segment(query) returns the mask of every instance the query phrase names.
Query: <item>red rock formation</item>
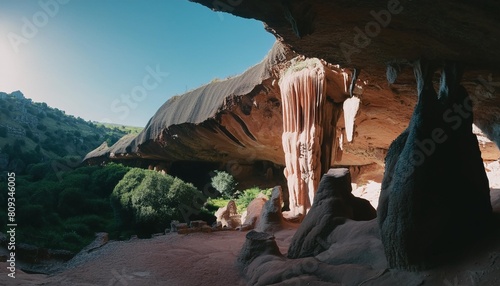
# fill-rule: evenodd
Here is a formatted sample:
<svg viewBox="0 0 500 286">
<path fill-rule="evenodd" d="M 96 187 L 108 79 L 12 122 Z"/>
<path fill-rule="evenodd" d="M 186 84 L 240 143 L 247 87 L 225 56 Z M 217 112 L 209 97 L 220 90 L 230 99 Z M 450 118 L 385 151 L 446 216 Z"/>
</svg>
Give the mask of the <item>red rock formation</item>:
<svg viewBox="0 0 500 286">
<path fill-rule="evenodd" d="M 347 97 L 348 83 L 348 77 L 346 72 L 342 70 L 331 70 L 317 59 L 309 59 L 304 61 L 300 60 L 293 64 L 285 73 L 280 82 L 283 112 L 283 148 L 285 156 L 285 177 L 287 177 L 291 216 L 304 215 L 311 206 L 322 173 L 329 168 L 332 155 L 337 149 L 338 142 L 336 138 L 336 125 L 340 112 L 339 107 L 334 102 L 341 102 Z M 333 92 L 328 94 L 329 89 Z"/>
<path fill-rule="evenodd" d="M 366 83 L 356 126 L 361 138 L 343 150 L 344 165 L 361 165 L 376 161 L 381 164 L 391 141 L 406 128 L 417 96 L 413 88 L 415 83 L 409 63 L 422 57 L 434 60 L 452 60 L 466 65 L 463 84 L 469 92 L 474 103 L 475 123 L 495 142 L 500 145 L 500 60 L 500 24 L 496 12 L 500 10 L 500 3 L 493 1 L 461 1 L 443 0 L 438 3 L 429 0 L 421 1 L 401 0 L 379 1 L 324 1 L 316 0 L 306 1 L 292 0 L 288 1 L 274 0 L 234 1 L 226 0 L 191 0 L 215 10 L 228 12 L 241 17 L 264 21 L 267 30 L 297 53 L 311 58 L 316 57 L 333 64 L 339 64 L 343 67 L 355 67 L 361 69 L 360 78 Z M 495 155 L 487 155 L 489 160 L 498 158 L 499 154 L 496 149 Z"/>
<path fill-rule="evenodd" d="M 196 161 L 219 162 L 229 165 L 246 165 L 262 159 L 282 165 L 284 161 L 280 142 L 282 125 L 280 96 L 278 84 L 279 72 L 295 54 L 278 42 L 263 61 L 238 76 L 221 81 L 211 83 L 182 95 L 171 98 L 155 113 L 142 132 L 136 136 L 126 136 L 110 147 L 101 146 L 87 155 L 84 161 L 97 162 L 104 160 L 130 160 L 134 159 L 169 162 L 182 161 Z"/>
</svg>

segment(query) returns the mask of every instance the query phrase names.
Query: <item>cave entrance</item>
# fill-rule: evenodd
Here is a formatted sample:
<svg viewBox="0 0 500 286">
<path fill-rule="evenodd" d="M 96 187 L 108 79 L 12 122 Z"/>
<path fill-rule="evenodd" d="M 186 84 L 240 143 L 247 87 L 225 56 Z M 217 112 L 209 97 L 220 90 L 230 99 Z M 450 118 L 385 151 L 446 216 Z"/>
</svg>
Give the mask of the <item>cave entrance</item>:
<svg viewBox="0 0 500 286">
<path fill-rule="evenodd" d="M 184 181 L 192 183 L 198 190 L 204 190 L 205 186 L 211 182 L 211 177 L 210 173 L 215 170 L 221 165 L 218 163 L 202 161 L 177 161 L 172 163 L 171 163 L 168 174 L 179 178 Z"/>
</svg>

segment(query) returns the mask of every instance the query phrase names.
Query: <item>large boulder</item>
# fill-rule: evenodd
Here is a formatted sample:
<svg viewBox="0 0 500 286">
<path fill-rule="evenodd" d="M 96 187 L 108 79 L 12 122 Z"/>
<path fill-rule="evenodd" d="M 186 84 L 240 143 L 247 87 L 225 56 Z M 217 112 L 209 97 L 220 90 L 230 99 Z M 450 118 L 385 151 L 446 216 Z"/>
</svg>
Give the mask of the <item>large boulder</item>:
<svg viewBox="0 0 500 286">
<path fill-rule="evenodd" d="M 432 80 L 435 70 L 430 63 L 416 63 L 415 68 L 419 97 L 409 127 L 391 144 L 386 160 L 386 166 L 378 209 L 379 225 L 387 259 L 391 267 L 409 270 L 417 270 L 429 268 L 446 260 L 452 254 L 464 249 L 464 243 L 480 234 L 491 215 L 492 210 L 490 202 L 488 182 L 482 161 L 477 139 L 472 132 L 472 104 L 465 89 L 460 84 L 461 74 L 456 65 L 446 64 L 441 74 L 441 85 L 439 96 L 434 89 Z"/>
<path fill-rule="evenodd" d="M 327 238 L 336 226 L 343 224 L 347 219 L 360 220 L 368 220 L 376 218 L 376 211 L 368 201 L 356 197 L 350 192 L 352 191 L 350 174 L 348 168 L 339 168 L 337 169 L 331 169 L 322 178 L 312 206 L 309 212 L 293 237 L 287 255 L 290 258 L 294 258 L 314 256 L 327 249 L 331 244 L 327 242 Z M 323 241 L 327 243 L 318 243 L 318 241 Z"/>
<path fill-rule="evenodd" d="M 237 209 L 235 201 L 231 200 L 230 200 L 226 206 L 218 209 L 215 214 L 215 215 L 217 219 L 217 223 L 221 223 L 222 227 L 226 227 L 232 229 L 239 227 L 241 224 L 241 217 L 242 216 L 237 213 Z"/>
<path fill-rule="evenodd" d="M 269 234 L 252 230 L 246 234 L 246 239 L 244 244 L 238 256 L 237 260 L 242 270 L 252 262 L 256 258 L 263 255 L 273 255 L 279 257 L 283 257 L 279 250 L 275 240 L 274 236 Z"/>
<path fill-rule="evenodd" d="M 281 186 L 275 186 L 272 191 L 271 198 L 265 203 L 256 227 L 256 231 L 265 232 L 269 232 L 273 233 L 281 229 L 283 225 L 284 221 L 282 213 L 282 206 L 283 202 L 282 197 L 282 190 Z"/>
<path fill-rule="evenodd" d="M 264 195 L 259 194 L 256 198 L 251 201 L 247 207 L 247 209 L 245 213 L 244 211 L 244 216 L 242 215 L 244 218 L 241 229 L 242 231 L 254 229 L 259 222 L 263 208 L 267 201 L 267 200 Z"/>
</svg>

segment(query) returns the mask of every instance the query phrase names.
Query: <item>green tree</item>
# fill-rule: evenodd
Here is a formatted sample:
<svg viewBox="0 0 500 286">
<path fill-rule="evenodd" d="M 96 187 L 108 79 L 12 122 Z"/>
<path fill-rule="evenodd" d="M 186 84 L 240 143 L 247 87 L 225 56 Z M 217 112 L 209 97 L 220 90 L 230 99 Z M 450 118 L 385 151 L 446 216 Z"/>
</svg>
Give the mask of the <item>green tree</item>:
<svg viewBox="0 0 500 286">
<path fill-rule="evenodd" d="M 68 217 L 83 214 L 84 210 L 84 206 L 83 202 L 86 200 L 85 195 L 82 190 L 83 189 L 77 188 L 68 188 L 61 192 L 59 196 L 59 200 L 57 208 L 58 213 L 63 217 Z"/>
<path fill-rule="evenodd" d="M 8 129 L 6 127 L 2 126 L 0 126 L 0 137 L 5 138 L 6 138 L 8 133 Z"/>
<path fill-rule="evenodd" d="M 35 204 L 35 205 L 27 203 L 23 203 L 22 206 L 22 212 L 18 213 L 16 218 L 20 224 L 28 226 L 39 227 L 43 225 L 44 223 L 45 210 L 47 210 L 41 205 Z"/>
<path fill-rule="evenodd" d="M 54 181 L 46 180 L 42 180 L 26 186 L 31 188 L 25 192 L 30 194 L 30 203 L 43 205 L 46 209 L 50 209 L 54 210 L 57 206 L 58 202 L 58 196 L 62 189 L 61 185 Z M 16 192 L 16 196 L 19 192 Z"/>
<path fill-rule="evenodd" d="M 254 187 L 245 190 L 241 192 L 241 193 L 236 201 L 238 212 L 240 212 L 244 211 L 253 200 L 261 194 L 267 197 L 268 198 L 271 196 L 272 192 L 272 188 L 265 189 L 261 189 L 258 187 Z"/>
<path fill-rule="evenodd" d="M 117 223 L 121 230 L 132 229 L 140 236 L 146 237 L 155 232 L 162 231 L 172 219 L 183 220 L 183 215 L 181 210 L 186 207 L 192 209 L 201 202 L 196 201 L 197 198 L 202 198 L 203 196 L 192 184 L 186 183 L 179 179 L 168 175 L 163 175 L 155 171 L 132 168 L 115 187 L 111 196 L 111 201 Z"/>
<path fill-rule="evenodd" d="M 113 163 L 109 163 L 109 164 L 99 169 L 92 173 L 91 178 L 91 185 L 90 190 L 95 194 L 101 197 L 108 197 L 112 192 L 114 188 L 118 183 L 130 169 L 129 167 L 126 167 L 120 164 Z"/>
<path fill-rule="evenodd" d="M 43 163 L 39 163 L 37 164 L 33 164 L 28 167 L 28 173 L 31 177 L 31 180 L 34 181 L 38 181 L 44 178 L 44 177 L 50 169 L 49 170 L 50 166 L 47 165 L 49 164 Z M 39 147 L 39 145 L 36 146 Z"/>
<path fill-rule="evenodd" d="M 37 126 L 38 129 L 42 131 L 46 131 L 47 130 L 47 126 L 41 123 L 40 122 Z"/>
<path fill-rule="evenodd" d="M 64 175 L 63 177 L 63 181 L 61 185 L 66 188 L 77 187 L 79 187 L 85 189 L 89 186 L 90 182 L 90 175 L 83 173 L 78 173 L 79 169 L 75 170 L 77 171 L 70 172 Z"/>
<path fill-rule="evenodd" d="M 29 129 L 27 129 L 26 132 L 26 136 L 31 139 L 33 140 L 34 136 L 33 132 Z"/>
<path fill-rule="evenodd" d="M 237 183 L 234 178 L 233 176 L 226 172 L 222 171 L 217 171 L 218 170 L 215 171 L 216 175 L 212 177 L 211 181 L 211 185 L 225 197 L 227 198 L 231 198 L 234 196 L 236 188 Z"/>
<path fill-rule="evenodd" d="M 17 146 L 25 146 L 26 144 L 25 140 L 23 139 L 16 139 L 14 145 Z"/>
</svg>

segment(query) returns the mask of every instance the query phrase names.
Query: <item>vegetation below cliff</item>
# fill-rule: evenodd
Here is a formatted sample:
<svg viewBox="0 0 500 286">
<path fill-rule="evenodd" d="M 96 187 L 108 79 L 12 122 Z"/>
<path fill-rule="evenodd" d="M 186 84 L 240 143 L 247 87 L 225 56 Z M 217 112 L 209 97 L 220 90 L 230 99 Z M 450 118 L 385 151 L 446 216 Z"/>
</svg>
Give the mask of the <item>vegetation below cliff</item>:
<svg viewBox="0 0 500 286">
<path fill-rule="evenodd" d="M 5 181 L 7 177 L 5 173 L 13 171 L 16 175 L 16 219 L 19 226 L 17 237 L 20 242 L 46 248 L 54 248 L 78 251 L 92 240 L 96 231 L 113 230 L 114 219 L 109 197 L 115 186 L 130 168 L 115 164 L 104 166 L 80 167 L 81 160 L 85 154 L 101 143 L 113 144 L 124 135 L 139 132 L 141 128 L 91 122 L 66 114 L 61 110 L 49 107 L 44 103 L 36 103 L 25 97 L 20 91 L 9 94 L 0 92 L 0 175 L 0 182 Z M 8 216 L 5 208 L 0 208 L 1 233 L 5 231 Z M 7 193 L 1 192 L 0 197 L 2 204 L 7 205 Z"/>
<path fill-rule="evenodd" d="M 27 174 L 33 164 L 44 163 L 46 168 L 50 168 L 57 172 L 61 170 L 72 169 L 78 165 L 85 154 L 103 142 L 110 145 L 115 143 L 118 139 L 127 134 L 140 132 L 141 128 L 121 126 L 91 122 L 71 115 L 66 115 L 64 111 L 50 107 L 45 103 L 37 103 L 24 97 L 22 93 L 18 91 L 10 94 L 0 92 L 0 172 L 8 171 L 15 171 L 18 175 Z M 58 159 L 65 158 L 64 162 Z"/>
</svg>

